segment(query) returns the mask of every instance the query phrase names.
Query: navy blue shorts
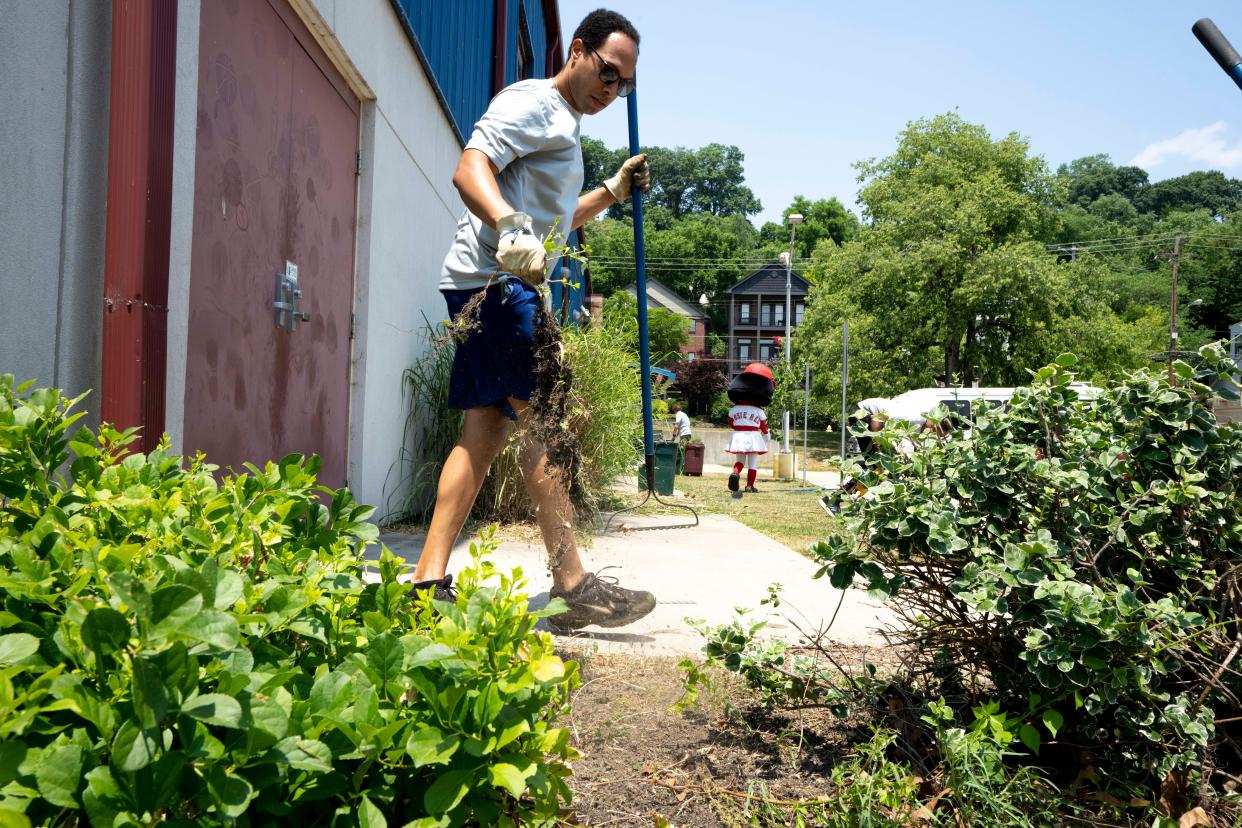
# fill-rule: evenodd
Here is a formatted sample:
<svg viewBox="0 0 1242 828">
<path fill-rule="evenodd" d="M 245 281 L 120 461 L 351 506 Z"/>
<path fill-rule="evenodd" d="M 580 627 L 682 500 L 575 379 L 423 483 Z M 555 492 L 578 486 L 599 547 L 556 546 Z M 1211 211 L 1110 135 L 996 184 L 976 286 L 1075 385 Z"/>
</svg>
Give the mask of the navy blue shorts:
<svg viewBox="0 0 1242 828">
<path fill-rule="evenodd" d="M 457 410 L 493 406 L 499 407 L 509 418 L 516 420 L 516 414 L 507 398 L 529 401 L 535 389 L 534 330 L 536 315 L 543 301 L 537 290 L 516 277 L 505 276 L 487 288 L 443 291 L 450 317 L 455 319 L 470 297 L 482 289 L 488 292 L 479 312 L 480 327 L 470 333 L 464 342 L 457 343 L 449 384 L 449 407 Z"/>
</svg>

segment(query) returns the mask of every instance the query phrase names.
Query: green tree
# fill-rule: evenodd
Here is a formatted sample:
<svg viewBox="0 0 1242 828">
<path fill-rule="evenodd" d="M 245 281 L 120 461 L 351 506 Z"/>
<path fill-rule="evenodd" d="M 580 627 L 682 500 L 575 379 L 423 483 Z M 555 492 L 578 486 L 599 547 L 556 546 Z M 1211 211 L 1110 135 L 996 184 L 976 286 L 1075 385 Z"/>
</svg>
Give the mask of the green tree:
<svg viewBox="0 0 1242 828">
<path fill-rule="evenodd" d="M 693 185 L 690 191 L 689 207 L 692 212 L 708 213 L 718 216 L 745 216 L 760 212 L 762 208 L 760 201 L 744 183 L 744 154 L 738 147 L 713 143 L 701 148 L 693 154 L 692 177 Z"/>
<path fill-rule="evenodd" d="M 587 136 L 581 136 L 581 145 L 584 168 L 583 192 L 589 192 L 600 187 L 606 179 L 613 175 L 624 159 L 623 150 L 608 150 L 603 141 Z"/>
<path fill-rule="evenodd" d="M 1056 174 L 1065 186 L 1068 203 L 1087 208 L 1102 196 L 1117 195 L 1135 205 L 1149 186 L 1148 173 L 1136 166 L 1115 166 L 1107 154 L 1098 154 L 1077 159 L 1059 167 Z"/>
<path fill-rule="evenodd" d="M 659 280 L 693 305 L 705 294 L 711 300 L 723 297 L 724 291 L 749 273 L 752 267 L 759 235 L 744 216 L 720 216 L 696 213 L 675 220 L 663 207 L 654 207 L 644 215 L 647 276 Z M 593 290 L 606 296 L 634 284 L 635 278 L 632 219 L 628 217 L 620 220 L 606 219 L 590 222 L 584 230 L 591 252 L 591 270 Z M 708 306 L 712 324 L 717 330 L 727 330 L 727 309 L 718 301 Z"/>
<path fill-rule="evenodd" d="M 760 240 L 771 255 L 788 249 L 790 230 L 787 223 L 790 214 L 800 214 L 805 218 L 797 228 L 795 240 L 795 256 L 800 259 L 808 259 L 819 243 L 825 239 L 839 245 L 854 238 L 857 234 L 860 226 L 857 217 L 835 198 L 811 200 L 799 194 L 782 213 L 782 223 L 766 222 L 759 232 Z"/>
<path fill-rule="evenodd" d="M 1015 134 L 994 141 L 984 128 L 950 114 L 910 123 L 892 157 L 860 163 L 861 201 L 868 223 L 854 240 L 839 247 L 819 245 L 807 271 L 814 286 L 806 319 L 794 342 L 795 354 L 808 353 L 820 379 L 839 376 L 842 320 L 851 323 L 851 385 L 857 397 L 930 385 L 936 375 L 989 385 L 1015 385 L 1058 353 L 1058 344 L 1071 337 L 1085 340 L 1074 349 L 1087 353 L 1088 372 L 1114 370 L 1119 362 L 1127 367 L 1144 361 L 1152 328 L 1147 314 L 1133 332 L 1109 305 L 1103 287 L 1112 271 L 1092 256 L 1069 261 L 1047 252 L 1041 241 L 1056 225 L 1057 183 L 1041 157 L 1031 155 L 1027 141 Z M 1123 348 L 1108 345 L 1121 332 L 1131 334 Z"/>
<path fill-rule="evenodd" d="M 1188 255 L 1183 262 L 1179 287 L 1180 301 L 1187 315 L 1179 318 L 1183 349 L 1191 350 L 1203 341 L 1227 336 L 1229 326 L 1242 320 L 1242 242 L 1242 214 L 1234 213 L 1219 221 L 1211 219 L 1203 220 L 1204 213 L 1198 213 L 1198 219 L 1186 230 Z M 1161 271 L 1159 305 L 1167 322 L 1169 284 L 1166 265 Z M 1190 307 L 1193 300 L 1203 300 L 1201 305 Z M 1194 218 L 1180 214 L 1179 218 Z M 1200 329 L 1196 337 L 1195 327 Z"/>
<path fill-rule="evenodd" d="M 748 216 L 762 211 L 762 205 L 750 188 L 745 185 L 744 154 L 737 146 L 713 143 L 697 149 L 646 146 L 641 150 L 648 155 L 652 185 L 643 207 L 662 207 L 676 220 L 690 214 L 703 213 L 719 216 Z M 602 141 L 584 136 L 582 140 L 584 167 L 584 190 L 588 191 L 601 185 L 628 155 L 626 148 L 607 150 Z M 611 206 L 608 215 L 613 219 L 632 215 L 632 207 L 628 204 Z"/>
<path fill-rule="evenodd" d="M 901 135 L 897 151 L 887 159 L 860 162 L 860 202 L 871 225 L 860 238 L 859 249 L 849 256 L 828 256 L 825 261 L 848 268 L 828 267 L 824 273 L 852 292 L 865 287 L 870 305 L 886 308 L 889 320 L 902 326 L 892 346 L 939 357 L 945 376 L 960 376 L 967 383 L 985 374 L 1006 371 L 1005 343 L 1051 318 L 1053 263 L 1034 242 L 1053 221 L 1054 182 L 1042 158 L 1030 155 L 1028 141 L 1015 133 L 994 141 L 982 126 L 967 123 L 953 112 L 932 119 L 913 122 Z"/>
<path fill-rule="evenodd" d="M 648 306 L 648 341 L 652 364 L 662 364 L 677 359 L 680 355 L 680 348 L 688 343 L 687 322 L 683 317 L 664 308 Z M 603 311 L 603 325 L 626 336 L 631 343 L 635 352 L 639 350 L 637 311 L 637 298 L 626 292 L 617 292 L 605 301 Z"/>
<path fill-rule="evenodd" d="M 1242 181 L 1228 178 L 1218 171 L 1195 171 L 1184 175 L 1157 182 L 1145 189 L 1138 200 L 1139 209 L 1164 216 L 1174 211 L 1208 210 L 1217 219 L 1236 210 L 1242 200 Z"/>
</svg>

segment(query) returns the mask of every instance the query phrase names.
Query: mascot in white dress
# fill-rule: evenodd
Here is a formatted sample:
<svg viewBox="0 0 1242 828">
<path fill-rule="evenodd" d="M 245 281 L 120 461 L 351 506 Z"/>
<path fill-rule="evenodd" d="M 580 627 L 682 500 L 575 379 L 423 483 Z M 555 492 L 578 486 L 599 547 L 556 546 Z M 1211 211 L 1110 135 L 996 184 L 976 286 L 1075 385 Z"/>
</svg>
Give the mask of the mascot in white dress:
<svg viewBox="0 0 1242 828">
<path fill-rule="evenodd" d="M 743 468 L 747 468 L 747 482 L 744 491 L 748 493 L 757 493 L 755 486 L 759 456 L 768 452 L 767 438 L 768 430 L 766 414 L 763 407 L 769 404 L 775 391 L 773 374 L 766 364 L 756 362 L 748 365 L 731 383 L 727 392 L 730 400 L 736 404 L 729 411 L 729 423 L 733 430 L 727 451 L 737 457 L 727 485 L 735 497 L 741 497 L 740 476 Z"/>
</svg>

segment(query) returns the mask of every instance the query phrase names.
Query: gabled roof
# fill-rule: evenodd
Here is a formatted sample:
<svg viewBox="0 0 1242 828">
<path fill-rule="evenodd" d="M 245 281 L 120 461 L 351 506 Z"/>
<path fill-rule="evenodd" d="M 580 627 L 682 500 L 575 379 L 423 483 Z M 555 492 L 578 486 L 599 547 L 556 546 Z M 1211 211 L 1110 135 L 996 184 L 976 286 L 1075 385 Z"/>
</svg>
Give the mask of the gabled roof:
<svg viewBox="0 0 1242 828">
<path fill-rule="evenodd" d="M 784 293 L 786 280 L 785 266 L 778 262 L 771 262 L 751 273 L 726 291 L 726 293 L 737 294 Z M 791 294 L 803 296 L 809 294 L 809 283 L 794 270 L 790 276 Z"/>
<path fill-rule="evenodd" d="M 684 317 L 695 319 L 706 319 L 706 314 L 702 310 L 688 302 L 670 288 L 657 280 L 647 277 L 647 295 L 649 303 L 667 309 Z M 636 297 L 636 282 L 631 284 L 624 290 L 629 294 Z"/>
</svg>

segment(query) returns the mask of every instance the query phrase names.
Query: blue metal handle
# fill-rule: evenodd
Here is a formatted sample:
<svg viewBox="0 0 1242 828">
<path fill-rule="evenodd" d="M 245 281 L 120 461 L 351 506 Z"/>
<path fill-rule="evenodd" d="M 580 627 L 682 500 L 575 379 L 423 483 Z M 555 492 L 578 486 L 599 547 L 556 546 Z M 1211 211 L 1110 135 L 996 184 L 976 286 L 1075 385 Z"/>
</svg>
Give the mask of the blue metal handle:
<svg viewBox="0 0 1242 828">
<path fill-rule="evenodd" d="M 648 334 L 648 315 L 643 227 L 643 197 L 638 188 L 632 187 L 634 247 L 636 278 L 637 314 L 639 342 L 645 455 L 648 491 L 654 491 L 654 448 L 650 354 Z M 640 151 L 637 114 L 637 94 L 635 90 L 626 98 L 627 106 L 630 156 L 638 155 Z"/>
</svg>

